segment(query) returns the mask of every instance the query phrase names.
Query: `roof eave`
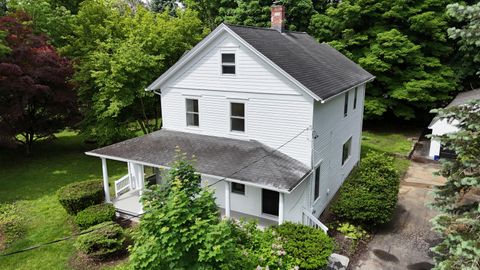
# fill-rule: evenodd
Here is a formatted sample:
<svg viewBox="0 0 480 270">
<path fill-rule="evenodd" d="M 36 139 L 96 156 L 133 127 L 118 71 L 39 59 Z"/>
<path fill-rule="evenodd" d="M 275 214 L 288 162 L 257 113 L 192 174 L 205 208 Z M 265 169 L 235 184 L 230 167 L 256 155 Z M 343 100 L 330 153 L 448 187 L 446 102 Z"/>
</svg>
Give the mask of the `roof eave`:
<svg viewBox="0 0 480 270">
<path fill-rule="evenodd" d="M 373 76 L 351 87 L 347 88 L 344 90 L 334 95 L 327 98 L 320 102 L 324 103 L 342 94 L 363 84 L 369 83 L 369 82 L 373 81 L 376 77 L 372 75 Z"/>
</svg>

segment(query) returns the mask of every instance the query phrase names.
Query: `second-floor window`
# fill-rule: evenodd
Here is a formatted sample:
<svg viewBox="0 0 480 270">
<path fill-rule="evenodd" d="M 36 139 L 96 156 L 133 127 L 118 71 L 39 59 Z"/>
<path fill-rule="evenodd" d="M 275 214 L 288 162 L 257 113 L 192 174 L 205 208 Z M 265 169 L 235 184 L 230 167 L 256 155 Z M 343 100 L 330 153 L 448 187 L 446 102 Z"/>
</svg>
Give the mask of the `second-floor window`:
<svg viewBox="0 0 480 270">
<path fill-rule="evenodd" d="M 235 54 L 233 53 L 223 53 L 221 54 L 222 68 L 222 74 L 233 75 L 236 73 L 235 58 Z"/>
<path fill-rule="evenodd" d="M 354 91 L 354 96 L 353 105 L 353 109 L 355 110 L 357 106 L 357 101 L 358 87 L 356 87 Z"/>
<path fill-rule="evenodd" d="M 234 102 L 230 103 L 231 108 L 230 109 L 230 125 L 231 131 L 244 132 L 245 130 L 245 104 L 243 103 L 232 103 Z"/>
<path fill-rule="evenodd" d="M 186 99 L 186 120 L 187 126 L 193 126 L 198 127 L 199 125 L 199 113 L 198 100 L 196 99 Z"/>
<path fill-rule="evenodd" d="M 320 191 L 320 166 L 319 166 L 315 169 L 314 182 L 314 200 L 315 200 L 319 197 Z"/>
<path fill-rule="evenodd" d="M 349 93 L 347 91 L 345 94 L 344 109 L 344 117 L 347 117 L 348 113 L 348 97 Z"/>
</svg>

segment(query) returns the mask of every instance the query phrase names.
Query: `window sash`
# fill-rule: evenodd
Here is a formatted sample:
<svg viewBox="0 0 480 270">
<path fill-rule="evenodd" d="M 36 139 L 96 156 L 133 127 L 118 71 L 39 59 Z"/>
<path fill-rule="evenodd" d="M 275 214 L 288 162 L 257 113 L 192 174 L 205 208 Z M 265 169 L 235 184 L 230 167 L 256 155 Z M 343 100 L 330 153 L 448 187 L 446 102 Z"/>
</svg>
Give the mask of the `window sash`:
<svg viewBox="0 0 480 270">
<path fill-rule="evenodd" d="M 343 144 L 342 153 L 342 164 L 343 166 L 350 156 L 351 154 L 351 143 L 352 139 L 351 137 Z"/>
<path fill-rule="evenodd" d="M 243 184 L 236 183 L 232 182 L 231 185 L 231 192 L 237 194 L 245 195 L 245 185 Z"/>
<path fill-rule="evenodd" d="M 345 95 L 344 110 L 344 116 L 345 118 L 348 114 L 348 92 L 346 92 Z"/>
<path fill-rule="evenodd" d="M 245 130 L 245 104 L 243 103 L 237 103 L 234 102 L 230 103 L 230 129 L 231 131 L 235 131 L 244 132 Z"/>
<path fill-rule="evenodd" d="M 225 75 L 232 74 L 230 75 L 236 74 L 236 55 L 233 53 L 223 53 L 222 52 L 221 57 L 222 74 L 227 74 Z"/>
<path fill-rule="evenodd" d="M 318 166 L 315 171 L 314 186 L 314 202 L 319 196 L 320 182 L 320 166 Z"/>
<path fill-rule="evenodd" d="M 187 126 L 199 126 L 199 109 L 198 100 L 196 99 L 186 99 L 186 122 Z"/>
<path fill-rule="evenodd" d="M 357 105 L 357 99 L 358 87 L 356 87 L 354 93 L 353 109 L 356 109 Z"/>
</svg>

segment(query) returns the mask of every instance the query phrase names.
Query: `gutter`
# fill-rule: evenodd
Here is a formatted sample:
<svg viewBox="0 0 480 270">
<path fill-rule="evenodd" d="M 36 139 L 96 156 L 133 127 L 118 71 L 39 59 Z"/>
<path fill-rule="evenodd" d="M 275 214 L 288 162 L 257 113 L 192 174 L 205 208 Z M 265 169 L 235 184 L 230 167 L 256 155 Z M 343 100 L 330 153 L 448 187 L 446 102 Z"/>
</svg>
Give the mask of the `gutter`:
<svg viewBox="0 0 480 270">
<path fill-rule="evenodd" d="M 349 88 L 348 88 L 343 91 L 328 98 L 320 101 L 322 104 L 342 94 L 363 84 L 365 84 L 372 81 L 376 78 L 374 75 L 373 77 L 367 80 L 357 84 Z"/>
</svg>

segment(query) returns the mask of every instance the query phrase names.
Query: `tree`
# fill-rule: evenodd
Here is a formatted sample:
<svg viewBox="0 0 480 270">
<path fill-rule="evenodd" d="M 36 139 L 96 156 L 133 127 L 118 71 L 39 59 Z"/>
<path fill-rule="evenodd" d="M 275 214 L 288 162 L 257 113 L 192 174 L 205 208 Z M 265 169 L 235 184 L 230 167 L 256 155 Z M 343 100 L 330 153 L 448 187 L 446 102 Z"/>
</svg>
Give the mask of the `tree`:
<svg viewBox="0 0 480 270">
<path fill-rule="evenodd" d="M 171 16 L 175 15 L 175 12 L 178 6 L 177 5 L 177 1 L 175 0 L 152 0 L 149 2 L 149 6 L 152 11 L 157 12 L 162 12 L 167 11 Z"/>
<path fill-rule="evenodd" d="M 441 213 L 432 220 L 434 229 L 442 236 L 442 242 L 432 249 L 436 255 L 436 265 L 434 269 L 442 270 L 459 269 L 480 269 L 480 203 L 478 197 L 480 186 L 480 99 L 464 105 L 433 111 L 438 113 L 438 120 L 446 120 L 450 123 L 454 122 L 459 129 L 457 133 L 452 133 L 437 137 L 441 141 L 443 146 L 454 151 L 458 155 L 455 160 L 443 161 L 442 168 L 439 173 L 447 179 L 446 185 L 435 187 L 433 207 Z"/>
<path fill-rule="evenodd" d="M 83 3 L 75 20 L 75 27 L 68 46 L 63 49 L 64 53 L 77 61 L 75 77 L 78 87 L 81 110 L 84 116 L 81 126 L 84 133 L 93 138 L 100 144 L 107 144 L 133 136 L 132 124 L 136 123 L 139 129 L 146 134 L 159 128 L 160 106 L 158 97 L 150 92 L 146 92 L 145 88 L 179 59 L 183 53 L 202 39 L 206 32 L 195 12 L 189 10 L 177 12 L 177 16 L 173 17 L 165 13 L 154 13 L 139 5 L 134 12 L 128 5 L 112 4 L 107 1 L 92 1 L 88 0 Z"/>
<path fill-rule="evenodd" d="M 76 112 L 76 95 L 69 80 L 72 75 L 72 67 L 68 60 L 57 53 L 54 47 L 48 44 L 46 36 L 34 34 L 32 28 L 28 25 L 29 17 L 23 13 L 19 13 L 0 18 L 0 31 L 7 32 L 6 43 L 12 51 L 0 60 L 0 136 L 4 143 L 10 143 L 17 142 L 25 145 L 27 153 L 30 153 L 33 142 L 42 138 L 52 137 L 54 133 L 74 123 Z"/>
<path fill-rule="evenodd" d="M 456 39 L 463 57 L 463 63 L 465 63 L 466 76 L 473 76 L 472 80 L 466 84 L 472 88 L 480 87 L 480 82 L 478 79 L 480 76 L 480 37 L 479 33 L 480 25 L 480 3 L 469 6 L 463 5 L 456 3 L 447 6 L 447 14 L 459 22 L 464 24 L 456 27 L 452 27 L 448 29 L 449 38 Z"/>
<path fill-rule="evenodd" d="M 73 16 L 67 8 L 53 4 L 48 0 L 12 0 L 8 2 L 8 9 L 13 12 L 17 11 L 27 13 L 31 19 L 30 24 L 31 22 L 34 32 L 38 34 L 42 33 L 47 35 L 49 37 L 48 42 L 58 49 L 67 45 L 67 38 L 73 31 Z"/>
<path fill-rule="evenodd" d="M 368 88 L 365 106 L 366 116 L 370 118 L 381 117 L 388 113 L 404 119 L 410 119 L 424 115 L 433 107 L 444 102 L 449 99 L 449 95 L 456 89 L 460 77 L 454 68 L 459 63 L 452 63 L 452 59 L 456 59 L 452 44 L 447 39 L 448 18 L 445 13 L 445 6 L 453 0 L 437 0 L 427 1 L 417 0 L 411 1 L 407 4 L 402 0 L 382 0 L 378 1 L 362 0 L 346 0 L 329 6 L 323 14 L 316 14 L 312 16 L 309 32 L 322 42 L 328 42 L 333 46 L 376 76 L 376 80 Z"/>
<path fill-rule="evenodd" d="M 163 186 L 155 186 L 142 197 L 145 213 L 141 219 L 139 228 L 134 237 L 134 244 L 131 250 L 131 265 L 133 269 L 237 269 L 242 265 L 233 265 L 241 255 L 237 251 L 235 240 L 231 235 L 231 228 L 227 222 L 219 220 L 219 213 L 214 199 L 212 190 L 200 187 L 200 176 L 184 155 L 179 154 L 168 174 L 167 181 Z"/>
</svg>

